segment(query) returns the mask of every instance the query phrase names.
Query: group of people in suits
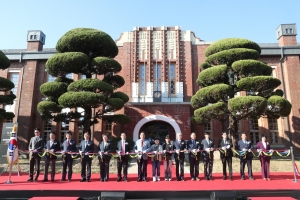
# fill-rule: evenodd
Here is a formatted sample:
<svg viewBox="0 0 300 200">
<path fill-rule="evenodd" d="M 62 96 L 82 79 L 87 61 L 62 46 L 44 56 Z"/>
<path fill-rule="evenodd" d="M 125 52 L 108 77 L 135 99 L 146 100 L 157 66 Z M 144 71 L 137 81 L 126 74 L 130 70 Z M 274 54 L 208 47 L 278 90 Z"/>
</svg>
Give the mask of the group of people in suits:
<svg viewBox="0 0 300 200">
<path fill-rule="evenodd" d="M 159 136 L 154 139 L 155 142 L 152 146 L 149 141 L 145 139 L 145 133 L 141 131 L 140 138 L 135 143 L 132 150 L 130 146 L 125 133 L 121 133 L 121 139 L 117 144 L 116 149 L 117 155 L 117 182 L 123 181 L 128 182 L 127 174 L 128 170 L 129 153 L 133 151 L 137 154 L 138 177 L 137 182 L 143 181 L 147 182 L 147 171 L 148 157 L 151 157 L 152 165 L 152 177 L 153 181 L 160 181 L 160 164 L 163 156 L 164 158 L 164 177 L 165 181 L 172 181 L 172 156 L 174 156 L 177 181 L 185 181 L 184 176 L 184 167 L 185 153 L 188 153 L 188 157 L 190 165 L 190 176 L 192 181 L 200 181 L 199 172 L 199 167 L 201 156 L 204 164 L 204 178 L 207 180 L 213 180 L 212 172 L 213 170 L 214 152 L 216 149 L 214 142 L 210 138 L 210 133 L 206 132 L 203 140 L 197 142 L 195 132 L 191 133 L 190 138 L 187 142 L 182 139 L 182 133 L 178 133 L 175 141 L 171 142 L 168 134 L 165 138 L 165 142 L 161 145 Z M 66 139 L 61 146 L 55 135 L 55 131 L 50 133 L 49 139 L 45 144 L 40 134 L 40 129 L 36 128 L 34 131 L 35 136 L 31 138 L 29 145 L 30 157 L 30 169 L 28 182 L 37 181 L 40 173 L 40 163 L 41 157 L 39 153 L 45 150 L 45 165 L 43 182 L 48 181 L 48 170 L 51 162 L 51 181 L 55 180 L 55 165 L 57 157 L 55 152 L 60 151 L 63 161 L 63 168 L 61 181 L 72 181 L 72 170 L 73 158 L 72 154 L 76 154 L 76 143 L 72 138 L 72 131 L 66 132 Z M 91 174 L 92 155 L 94 151 L 94 144 L 90 139 L 90 134 L 85 131 L 84 138 L 80 144 L 79 151 L 81 162 L 81 182 L 90 182 Z M 240 172 L 241 180 L 245 180 L 245 166 L 247 163 L 248 173 L 248 179 L 254 180 L 252 172 L 252 161 L 253 157 L 252 150 L 255 148 L 251 141 L 247 140 L 247 134 L 242 132 L 241 137 L 236 146 L 236 150 L 243 152 L 240 156 Z M 222 132 L 222 137 L 219 141 L 217 146 L 220 151 L 220 156 L 223 168 L 223 180 L 227 180 L 227 165 L 229 172 L 229 179 L 232 180 L 232 171 L 233 143 L 228 137 L 226 132 Z M 106 134 L 102 134 L 102 141 L 97 147 L 100 170 L 100 181 L 105 182 L 109 180 L 109 165 L 111 158 L 111 152 L 112 146 Z M 260 158 L 262 173 L 263 180 L 270 180 L 270 157 L 265 155 L 264 153 L 260 153 Z M 266 136 L 262 135 L 261 141 L 257 143 L 256 148 L 258 152 L 270 150 L 270 145 L 266 140 Z M 34 167 L 35 169 L 35 177 L 34 174 Z"/>
</svg>

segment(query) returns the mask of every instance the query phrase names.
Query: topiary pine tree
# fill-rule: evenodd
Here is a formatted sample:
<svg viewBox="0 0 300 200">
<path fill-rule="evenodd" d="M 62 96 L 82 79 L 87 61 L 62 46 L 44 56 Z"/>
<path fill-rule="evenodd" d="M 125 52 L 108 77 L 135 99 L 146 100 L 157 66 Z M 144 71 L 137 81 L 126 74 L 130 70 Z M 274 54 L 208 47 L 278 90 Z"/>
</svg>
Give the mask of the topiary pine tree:
<svg viewBox="0 0 300 200">
<path fill-rule="evenodd" d="M 41 85 L 40 90 L 43 95 L 47 97 L 46 101 L 42 101 L 38 104 L 37 109 L 42 115 L 44 119 L 52 119 L 55 121 L 61 121 L 72 120 L 82 126 L 84 130 L 90 132 L 91 126 L 99 122 L 98 119 L 107 120 L 122 123 L 129 123 L 129 118 L 125 115 L 121 114 L 111 115 L 105 115 L 106 113 L 119 111 L 130 98 L 123 92 L 113 92 L 117 89 L 123 86 L 125 82 L 123 78 L 117 74 L 123 68 L 117 61 L 113 59 L 118 53 L 118 48 L 112 38 L 104 32 L 95 29 L 85 28 L 77 28 L 69 31 L 60 38 L 56 46 L 57 53 L 49 58 L 46 64 L 46 71 L 52 76 L 57 77 L 54 82 L 48 82 Z M 74 81 L 65 77 L 68 73 L 81 74 L 86 75 L 86 79 Z M 62 108 L 70 108 L 70 112 L 66 113 L 62 112 Z M 93 76 L 102 75 L 102 80 Z M 82 108 L 83 112 L 79 113 L 77 108 Z"/>
<path fill-rule="evenodd" d="M 11 105 L 15 102 L 13 102 L 16 97 L 11 90 L 12 89 L 15 87 L 14 83 L 7 79 L 2 77 L 0 77 L 0 91 L 6 94 L 0 94 L 0 104 L 3 105 L 3 108 L 0 108 L 0 123 L 1 121 L 2 123 L 3 119 L 13 119 L 15 115 L 11 112 L 7 112 L 5 111 L 7 110 L 3 109 L 5 105 Z M 2 51 L 0 51 L 0 69 L 4 70 L 8 68 L 10 65 L 10 61 Z"/>
<path fill-rule="evenodd" d="M 229 124 L 228 130 L 230 135 L 233 139 L 237 139 L 238 135 L 237 128 L 237 122 L 241 119 L 249 117 L 254 117 L 267 116 L 273 118 L 285 117 L 289 115 L 291 110 L 291 105 L 289 101 L 283 98 L 283 91 L 278 89 L 274 91 L 281 83 L 280 80 L 271 76 L 272 68 L 263 62 L 258 61 L 261 50 L 258 44 L 248 40 L 239 38 L 226 38 L 218 41 L 210 45 L 205 52 L 206 60 L 200 66 L 202 70 L 198 75 L 197 84 L 201 87 L 191 99 L 191 104 L 195 111 L 191 121 L 197 124 L 204 124 L 209 122 L 214 119 L 219 119 L 225 124 Z M 235 97 L 235 93 L 242 91 L 251 92 L 251 96 L 239 96 Z"/>
</svg>

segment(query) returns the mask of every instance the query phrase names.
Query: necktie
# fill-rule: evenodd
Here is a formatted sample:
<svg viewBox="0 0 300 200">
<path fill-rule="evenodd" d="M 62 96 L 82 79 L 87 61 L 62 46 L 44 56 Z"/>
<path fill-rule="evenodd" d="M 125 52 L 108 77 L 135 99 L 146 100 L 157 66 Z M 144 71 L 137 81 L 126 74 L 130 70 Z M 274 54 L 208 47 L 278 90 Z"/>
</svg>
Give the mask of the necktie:
<svg viewBox="0 0 300 200">
<path fill-rule="evenodd" d="M 125 142 L 126 141 L 122 140 L 122 155 L 126 154 L 125 153 Z"/>
<path fill-rule="evenodd" d="M 68 148 L 69 144 L 69 140 L 67 140 L 67 143 L 66 145 Z"/>
<path fill-rule="evenodd" d="M 86 139 L 85 144 L 85 149 L 87 147 L 88 141 Z"/>
<path fill-rule="evenodd" d="M 52 146 L 53 142 L 54 141 L 50 141 L 50 148 Z"/>
<path fill-rule="evenodd" d="M 143 141 L 143 139 L 141 143 L 142 148 L 142 150 L 144 145 Z"/>
</svg>

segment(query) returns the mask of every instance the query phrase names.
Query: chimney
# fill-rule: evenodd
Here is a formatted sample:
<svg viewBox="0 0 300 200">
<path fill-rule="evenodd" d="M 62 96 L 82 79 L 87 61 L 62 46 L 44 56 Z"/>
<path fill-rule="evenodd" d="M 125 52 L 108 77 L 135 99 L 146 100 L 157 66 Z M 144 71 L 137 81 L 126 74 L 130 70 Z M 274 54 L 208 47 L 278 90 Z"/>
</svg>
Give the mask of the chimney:
<svg viewBox="0 0 300 200">
<path fill-rule="evenodd" d="M 281 24 L 276 30 L 277 39 L 279 43 L 279 46 L 296 46 L 297 44 L 297 38 L 296 40 L 297 31 L 296 24 Z"/>
<path fill-rule="evenodd" d="M 27 40 L 27 51 L 42 51 L 43 49 L 43 45 L 45 44 L 45 40 L 46 36 L 42 31 L 38 30 L 30 30 L 28 31 Z"/>
</svg>

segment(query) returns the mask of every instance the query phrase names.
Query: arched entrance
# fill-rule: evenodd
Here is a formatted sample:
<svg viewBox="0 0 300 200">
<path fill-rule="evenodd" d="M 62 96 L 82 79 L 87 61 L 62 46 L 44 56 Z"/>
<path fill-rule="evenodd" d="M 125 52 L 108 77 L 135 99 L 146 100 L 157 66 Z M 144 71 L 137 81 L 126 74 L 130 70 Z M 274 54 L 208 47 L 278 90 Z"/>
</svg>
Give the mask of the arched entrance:
<svg viewBox="0 0 300 200">
<path fill-rule="evenodd" d="M 152 116 L 148 116 L 140 120 L 136 125 L 134 129 L 133 136 L 133 140 L 135 141 L 139 138 L 139 134 L 140 130 L 146 131 L 148 129 L 149 130 L 154 129 L 151 131 L 160 133 L 158 132 L 160 131 L 162 135 L 165 134 L 166 134 L 167 130 L 170 130 L 169 131 L 173 129 L 175 134 L 179 132 L 181 132 L 179 125 L 176 122 L 176 121 L 166 116 L 160 115 L 150 115 Z M 166 127 L 167 124 L 170 127 L 168 128 Z M 160 126 L 158 129 L 157 126 Z M 145 129 L 145 130 L 142 129 L 146 128 Z M 156 130 L 155 128 L 156 126 Z"/>
<path fill-rule="evenodd" d="M 139 132 L 144 131 L 145 135 L 145 138 L 150 141 L 151 141 L 151 144 L 154 144 L 154 140 L 157 136 L 158 137 L 160 138 L 160 142 L 163 143 L 165 140 L 165 136 L 168 135 L 169 135 L 171 140 L 174 140 L 176 136 L 174 128 L 168 123 L 167 122 L 155 120 L 156 121 L 151 121 L 147 123 L 142 126 Z"/>
</svg>

